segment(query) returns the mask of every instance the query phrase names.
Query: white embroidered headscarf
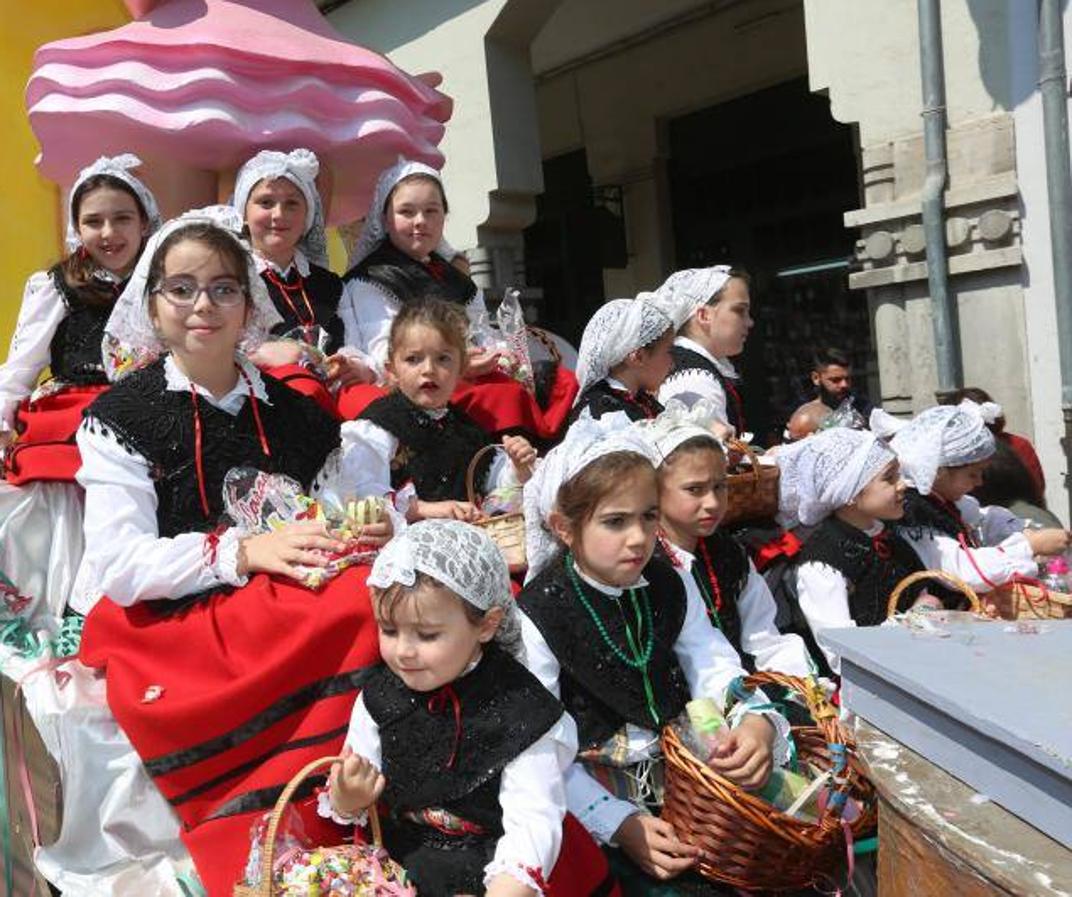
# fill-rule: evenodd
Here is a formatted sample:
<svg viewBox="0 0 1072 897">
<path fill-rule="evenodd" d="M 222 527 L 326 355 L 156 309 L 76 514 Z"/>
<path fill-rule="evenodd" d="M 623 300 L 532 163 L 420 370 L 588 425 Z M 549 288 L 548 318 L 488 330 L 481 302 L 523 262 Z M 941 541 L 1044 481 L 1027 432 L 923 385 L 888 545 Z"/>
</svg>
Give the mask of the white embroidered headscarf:
<svg viewBox="0 0 1072 897">
<path fill-rule="evenodd" d="M 662 465 L 673 452 L 687 441 L 697 438 L 708 440 L 715 447 L 725 450 L 723 443 L 710 431 L 710 425 L 717 418 L 708 400 L 702 398 L 690 407 L 677 399 L 670 399 L 662 412 L 655 418 L 636 421 L 632 425 L 651 446 L 657 467 Z"/>
<path fill-rule="evenodd" d="M 105 175 L 116 178 L 131 188 L 139 200 L 146 215 L 149 235 L 154 232 L 161 226 L 161 216 L 154 196 L 142 181 L 132 174 L 132 170 L 142 165 L 140 158 L 130 152 L 112 157 L 100 157 L 92 164 L 82 169 L 71 187 L 68 200 L 68 222 L 66 234 L 66 247 L 71 253 L 83 245 L 77 229 L 73 200 L 79 188 L 90 178 L 99 175 Z"/>
<path fill-rule="evenodd" d="M 387 236 L 386 217 L 385 207 L 392 192 L 401 180 L 414 175 L 421 175 L 432 178 L 443 188 L 441 175 L 437 170 L 423 163 L 399 158 L 395 165 L 385 170 L 378 179 L 370 206 L 366 215 L 360 235 L 351 253 L 347 268 L 352 269 L 372 253 Z M 449 263 L 457 253 L 443 237 L 435 251 Z"/>
<path fill-rule="evenodd" d="M 673 326 L 668 317 L 647 300 L 652 294 L 642 293 L 634 299 L 614 299 L 602 305 L 590 319 L 583 332 L 575 371 L 579 385 L 578 394 L 574 401 L 575 406 L 588 387 L 607 377 L 611 369 L 625 359 L 627 355 L 652 343 Z"/>
<path fill-rule="evenodd" d="M 709 302 L 714 295 L 725 286 L 730 277 L 731 266 L 717 265 L 706 268 L 680 270 L 670 275 L 667 279 L 655 292 L 653 301 L 673 322 L 675 331 L 680 330 L 698 308 Z"/>
<path fill-rule="evenodd" d="M 306 215 L 302 236 L 297 245 L 309 261 L 321 267 L 328 266 L 327 246 L 322 199 L 315 181 L 320 167 L 316 155 L 308 149 L 300 148 L 286 153 L 268 150 L 262 151 L 245 163 L 237 174 L 232 204 L 239 215 L 245 218 L 245 209 L 252 191 L 261 181 L 285 178 L 299 188 L 306 202 Z"/>
<path fill-rule="evenodd" d="M 870 429 L 888 442 L 899 459 L 906 478 L 923 495 L 929 494 L 940 467 L 956 467 L 988 459 L 996 452 L 995 440 L 988 426 L 1002 416 L 1002 408 L 994 402 L 979 404 L 965 398 L 959 405 L 939 405 L 926 409 L 910 421 L 900 420 L 877 408 L 870 416 Z"/>
<path fill-rule="evenodd" d="M 896 458 L 893 452 L 872 432 L 839 428 L 819 432 L 804 440 L 779 447 L 774 456 L 780 469 L 779 490 L 780 519 L 785 526 L 792 526 L 798 521 L 807 526 L 816 524 L 839 508 L 846 506 L 878 475 Z"/>
<path fill-rule="evenodd" d="M 523 498 L 528 569 L 526 582 L 535 577 L 555 555 L 558 544 L 548 525 L 550 515 L 555 506 L 560 487 L 601 457 L 618 451 L 638 454 L 655 466 L 657 460 L 650 445 L 633 426 L 624 412 L 614 412 L 597 419 L 582 417 L 570 427 L 563 441 L 538 462 L 534 474 L 524 487 Z"/>
<path fill-rule="evenodd" d="M 368 585 L 384 590 L 397 583 L 409 589 L 415 585 L 418 573 L 423 573 L 445 586 L 467 603 L 483 611 L 499 606 L 505 613 L 495 636 L 497 642 L 523 663 L 525 658 L 517 609 L 511 591 L 508 567 L 500 549 L 484 530 L 461 521 L 442 519 L 432 519 L 414 523 L 393 538 L 378 554 L 367 580 Z"/>
<path fill-rule="evenodd" d="M 187 212 L 163 225 L 149 240 L 121 295 L 117 300 L 106 325 L 101 348 L 108 380 L 115 381 L 125 374 L 149 364 L 168 349 L 158 335 L 149 316 L 148 301 L 151 292 L 157 285 L 148 283 L 149 272 L 154 255 L 167 236 L 184 227 L 195 224 L 209 224 L 227 233 L 241 248 L 246 257 L 252 304 L 237 352 L 245 356 L 266 340 L 272 328 L 282 320 L 275 308 L 260 276 L 248 245 L 241 238 L 242 218 L 231 206 L 217 205 Z"/>
</svg>

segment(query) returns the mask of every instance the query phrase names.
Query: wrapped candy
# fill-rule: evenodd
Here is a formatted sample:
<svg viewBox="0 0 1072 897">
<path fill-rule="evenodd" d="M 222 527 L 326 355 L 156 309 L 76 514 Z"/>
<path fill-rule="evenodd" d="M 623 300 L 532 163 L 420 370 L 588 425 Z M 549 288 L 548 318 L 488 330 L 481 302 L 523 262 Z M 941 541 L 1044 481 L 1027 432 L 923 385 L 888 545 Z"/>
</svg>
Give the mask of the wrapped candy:
<svg viewBox="0 0 1072 897">
<path fill-rule="evenodd" d="M 535 392 L 532 363 L 528 345 L 528 333 L 520 300 L 520 291 L 516 289 L 507 289 L 500 305 L 496 312 L 496 319 L 500 335 L 498 347 L 500 370 L 518 381 L 531 392 Z"/>
</svg>

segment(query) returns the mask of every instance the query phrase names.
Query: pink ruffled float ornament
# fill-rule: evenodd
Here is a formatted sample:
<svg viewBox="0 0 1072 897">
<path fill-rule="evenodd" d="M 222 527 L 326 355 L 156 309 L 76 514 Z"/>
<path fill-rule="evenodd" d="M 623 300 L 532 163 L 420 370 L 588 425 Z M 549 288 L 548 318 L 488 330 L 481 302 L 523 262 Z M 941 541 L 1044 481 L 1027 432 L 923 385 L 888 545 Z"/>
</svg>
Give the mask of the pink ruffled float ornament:
<svg viewBox="0 0 1072 897">
<path fill-rule="evenodd" d="M 42 148 L 37 163 L 43 176 L 68 185 L 82 166 L 102 155 L 132 151 L 146 160 L 150 183 L 161 191 L 164 206 L 173 214 L 200 202 L 216 200 L 236 168 L 259 150 L 307 147 L 317 153 L 328 176 L 321 185 L 330 223 L 350 222 L 364 215 L 377 175 L 402 155 L 439 167 L 444 159 L 437 147 L 451 112 L 451 100 L 437 90 L 438 74 L 410 76 L 378 54 L 345 41 L 308 0 L 125 0 L 135 21 L 111 31 L 52 42 L 38 49 L 26 95 L 30 124 Z"/>
</svg>

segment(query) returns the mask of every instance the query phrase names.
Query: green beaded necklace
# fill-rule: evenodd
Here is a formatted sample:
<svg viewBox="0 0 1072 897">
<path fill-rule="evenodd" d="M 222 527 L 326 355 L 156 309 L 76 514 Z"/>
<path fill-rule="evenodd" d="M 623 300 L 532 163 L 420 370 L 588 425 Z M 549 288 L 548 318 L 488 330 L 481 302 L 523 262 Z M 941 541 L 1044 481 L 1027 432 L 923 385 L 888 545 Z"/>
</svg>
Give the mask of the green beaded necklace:
<svg viewBox="0 0 1072 897">
<path fill-rule="evenodd" d="M 610 637 L 603 622 L 589 601 L 576 570 L 576 565 L 572 552 L 568 552 L 565 561 L 566 569 L 574 590 L 582 605 L 586 609 L 603 641 L 624 665 L 641 673 L 648 711 L 657 727 L 661 725 L 661 720 L 655 704 L 654 691 L 647 668 L 654 650 L 654 630 L 650 602 L 645 588 L 627 590 L 635 616 L 636 636 L 627 619 L 623 619 L 629 655 Z M 645 645 L 642 650 L 638 644 L 638 636 L 646 629 Z"/>
</svg>

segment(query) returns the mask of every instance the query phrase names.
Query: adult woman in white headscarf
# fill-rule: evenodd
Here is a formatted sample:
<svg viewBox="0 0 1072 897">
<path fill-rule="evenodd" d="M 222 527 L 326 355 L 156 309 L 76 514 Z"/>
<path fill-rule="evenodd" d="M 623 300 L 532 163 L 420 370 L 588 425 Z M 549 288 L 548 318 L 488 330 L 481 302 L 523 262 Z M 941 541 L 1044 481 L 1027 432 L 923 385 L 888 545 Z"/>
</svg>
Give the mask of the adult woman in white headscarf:
<svg viewBox="0 0 1072 897">
<path fill-rule="evenodd" d="M 753 324 L 751 316 L 750 278 L 744 270 L 722 265 L 674 272 L 656 291 L 656 301 L 673 320 L 678 332 L 673 349 L 674 365 L 659 392 L 659 399 L 664 404 L 674 397 L 688 406 L 704 398 L 714 409 L 717 420 L 740 435 L 747 429 L 741 396 L 740 376 L 730 359 L 740 354 Z M 733 435 L 728 431 L 716 435 Z"/>
<path fill-rule="evenodd" d="M 983 507 L 968 493 L 982 483 L 983 470 L 995 452 L 995 440 L 987 424 L 1001 415 L 1000 405 L 965 400 L 956 406 L 940 405 L 927 409 L 910 421 L 899 420 L 877 408 L 871 413 L 871 430 L 887 440 L 898 457 L 907 483 L 904 517 L 898 523 L 898 531 L 912 545 L 926 567 L 953 573 L 980 592 L 1002 585 L 1017 575 L 1035 577 L 1038 572 L 1035 555 L 1058 555 L 1069 548 L 1069 532 L 1061 529 L 1024 529 L 1023 521 L 1002 507 Z"/>
<path fill-rule="evenodd" d="M 84 462 L 77 478 L 86 490 L 85 553 L 72 600 L 87 613 L 80 654 L 82 662 L 106 675 L 108 704 L 157 785 L 183 822 L 183 837 L 210 895 L 230 895 L 248 854 L 250 825 L 274 800 L 270 790 L 284 784 L 306 762 L 338 748 L 363 667 L 376 659 L 376 636 L 364 583 L 366 568 L 348 568 L 316 594 L 295 580 L 295 565 L 322 566 L 346 545 L 313 520 L 290 524 L 272 533 L 250 534 L 224 516 L 224 479 L 236 466 L 287 476 L 313 495 L 340 470 L 344 495 L 366 496 L 339 423 L 314 403 L 258 369 L 246 358 L 279 320 L 240 234 L 241 220 L 231 207 L 217 206 L 170 221 L 151 239 L 107 326 L 107 359 L 115 384 L 89 408 L 77 438 Z"/>
<path fill-rule="evenodd" d="M 780 508 L 784 524 L 814 526 L 786 574 L 795 580 L 798 616 L 794 628 L 806 639 L 825 676 L 839 671 L 839 657 L 822 644 L 821 631 L 830 628 L 879 625 L 886 617 L 888 598 L 894 587 L 906 576 L 925 568 L 912 548 L 890 525 L 903 515 L 904 486 L 895 454 L 871 432 L 834 428 L 780 448 L 775 457 L 780 469 Z M 903 598 L 905 607 L 919 599 L 922 585 Z"/>
</svg>

